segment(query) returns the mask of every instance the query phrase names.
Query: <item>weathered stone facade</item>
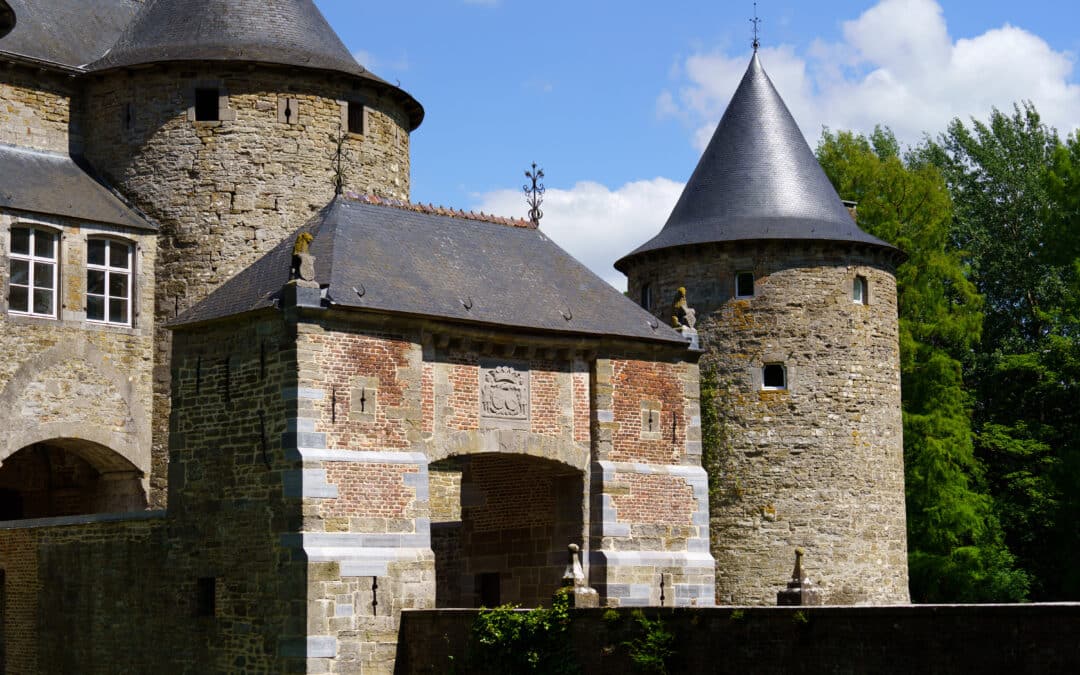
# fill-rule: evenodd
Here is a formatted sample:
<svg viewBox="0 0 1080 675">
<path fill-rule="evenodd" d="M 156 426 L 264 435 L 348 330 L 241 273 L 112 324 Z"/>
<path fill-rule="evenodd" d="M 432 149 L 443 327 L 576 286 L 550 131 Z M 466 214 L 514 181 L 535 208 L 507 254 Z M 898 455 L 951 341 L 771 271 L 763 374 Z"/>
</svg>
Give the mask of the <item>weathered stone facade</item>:
<svg viewBox="0 0 1080 675">
<path fill-rule="evenodd" d="M 409 190 L 409 130 L 404 110 L 389 97 L 331 74 L 267 67 L 256 70 L 196 63 L 109 74 L 87 83 L 79 108 L 87 132 L 86 155 L 98 170 L 161 226 L 155 312 L 162 325 L 250 264 L 326 204 L 335 194 L 337 140 L 342 140 L 341 175 L 344 189 L 408 200 Z M 156 337 L 154 456 L 163 464 L 167 445 L 169 332 L 161 328 Z M 214 87 L 220 92 L 219 121 L 195 121 L 193 110 L 197 87 Z M 364 134 L 348 133 L 347 106 L 364 106 Z M 155 481 L 153 503 L 164 504 L 164 481 Z M 283 100 L 290 106 L 288 118 L 280 110 Z"/>
<path fill-rule="evenodd" d="M 712 369 L 718 378 L 722 437 L 713 472 L 712 550 L 717 562 L 717 600 L 726 604 L 771 604 L 790 572 L 793 549 L 803 546 L 812 567 L 807 571 L 822 589 L 827 604 L 908 602 L 896 287 L 892 254 L 885 250 L 828 242 L 758 242 L 702 246 L 653 254 L 635 262 L 628 275 L 630 297 L 640 298 L 646 283 L 656 299 L 656 315 L 663 320 L 680 286 L 697 311 L 697 327 L 705 351 L 701 367 Z M 785 388 L 763 387 L 762 370 L 765 364 L 781 364 L 787 372 Z M 753 297 L 736 297 L 736 273 L 753 272 Z M 867 302 L 854 302 L 852 285 L 857 276 L 869 282 Z"/>
</svg>

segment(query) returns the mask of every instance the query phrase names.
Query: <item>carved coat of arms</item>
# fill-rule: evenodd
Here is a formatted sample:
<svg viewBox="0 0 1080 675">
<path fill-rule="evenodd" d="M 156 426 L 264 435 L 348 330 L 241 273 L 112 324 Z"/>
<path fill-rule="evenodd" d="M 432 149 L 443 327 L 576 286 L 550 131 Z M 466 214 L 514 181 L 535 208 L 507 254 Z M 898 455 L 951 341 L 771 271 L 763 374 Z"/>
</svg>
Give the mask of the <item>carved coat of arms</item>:
<svg viewBox="0 0 1080 675">
<path fill-rule="evenodd" d="M 528 388 L 524 376 L 512 367 L 500 366 L 485 371 L 481 391 L 481 401 L 482 411 L 485 416 L 503 419 L 524 419 L 528 417 Z"/>
</svg>

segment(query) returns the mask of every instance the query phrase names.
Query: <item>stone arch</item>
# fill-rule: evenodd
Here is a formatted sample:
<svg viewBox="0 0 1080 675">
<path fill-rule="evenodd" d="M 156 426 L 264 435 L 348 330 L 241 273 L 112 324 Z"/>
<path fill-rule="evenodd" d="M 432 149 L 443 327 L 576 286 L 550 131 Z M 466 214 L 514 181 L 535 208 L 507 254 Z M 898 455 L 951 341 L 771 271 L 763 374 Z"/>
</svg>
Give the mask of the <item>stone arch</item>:
<svg viewBox="0 0 1080 675">
<path fill-rule="evenodd" d="M 573 442 L 562 437 L 549 436 L 522 430 L 508 429 L 489 429 L 460 431 L 449 434 L 447 440 L 428 450 L 429 462 L 436 462 L 451 457 L 482 454 L 520 455 L 553 461 L 582 472 L 588 471 L 590 459 L 590 452 L 587 444 Z"/>
<path fill-rule="evenodd" d="M 23 362 L 0 393 L 0 463 L 23 448 L 54 439 L 80 439 L 108 449 L 142 474 L 145 483 L 150 471 L 150 429 L 148 412 L 138 396 L 133 379 L 124 376 L 102 351 L 83 339 L 64 339 L 38 355 Z M 82 373 L 87 380 L 73 383 L 69 396 L 56 396 L 49 400 L 50 374 Z M 27 415 L 23 408 L 29 405 L 37 415 Z M 101 407 L 101 414 L 89 415 L 87 411 Z"/>
<path fill-rule="evenodd" d="M 547 603 L 561 582 L 567 560 L 567 544 L 574 543 L 587 549 L 588 487 L 586 470 L 562 461 L 533 454 L 480 451 L 449 455 L 430 464 L 428 468 L 431 515 L 431 546 L 435 555 L 436 607 L 490 607 L 509 602 L 530 606 Z"/>
</svg>

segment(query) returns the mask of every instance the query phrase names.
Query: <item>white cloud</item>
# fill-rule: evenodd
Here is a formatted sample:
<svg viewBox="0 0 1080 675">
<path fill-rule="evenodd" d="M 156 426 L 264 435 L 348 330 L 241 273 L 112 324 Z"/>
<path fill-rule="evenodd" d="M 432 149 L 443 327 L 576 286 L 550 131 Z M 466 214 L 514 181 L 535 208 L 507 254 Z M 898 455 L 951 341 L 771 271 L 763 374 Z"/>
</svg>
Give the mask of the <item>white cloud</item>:
<svg viewBox="0 0 1080 675">
<path fill-rule="evenodd" d="M 373 54 L 365 50 L 358 50 L 352 54 L 354 59 L 370 72 L 378 74 L 379 72 L 388 73 L 392 72 L 399 73 L 409 70 L 409 65 L 408 54 L 403 52 L 397 59 L 388 60 L 377 57 Z"/>
<path fill-rule="evenodd" d="M 622 290 L 626 287 L 625 277 L 612 266 L 615 260 L 630 252 L 660 231 L 682 190 L 683 185 L 665 178 L 630 182 L 614 190 L 594 182 L 579 182 L 569 190 L 548 189 L 544 198 L 541 231 L 617 289 Z M 520 190 L 499 190 L 480 195 L 474 209 L 496 214 L 525 216 L 528 209 Z"/>
<path fill-rule="evenodd" d="M 816 42 L 801 56 L 788 46 L 761 49 L 761 61 L 813 146 L 823 127 L 869 131 L 878 123 L 889 125 L 903 142 L 916 143 L 924 132 L 938 134 L 954 117 L 985 119 L 993 106 L 1008 111 L 1014 102 L 1031 100 L 1047 122 L 1065 134 L 1080 127 L 1080 85 L 1071 82 L 1075 55 L 1055 50 L 1037 35 L 1008 24 L 969 39 L 952 39 L 941 6 L 933 0 L 883 0 L 843 26 L 843 41 L 836 43 Z M 679 72 L 683 82 L 676 92 L 662 91 L 657 102 L 658 114 L 689 121 L 695 146 L 703 149 L 746 68 L 748 54 L 729 56 L 721 52 L 695 54 L 685 60 Z"/>
</svg>

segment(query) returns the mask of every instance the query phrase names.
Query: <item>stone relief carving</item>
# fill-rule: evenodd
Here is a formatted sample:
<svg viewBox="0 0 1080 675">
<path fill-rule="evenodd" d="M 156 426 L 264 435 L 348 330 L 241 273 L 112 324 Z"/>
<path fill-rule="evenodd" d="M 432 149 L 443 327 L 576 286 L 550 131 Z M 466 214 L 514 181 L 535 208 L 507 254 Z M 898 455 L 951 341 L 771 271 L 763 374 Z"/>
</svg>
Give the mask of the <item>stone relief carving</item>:
<svg viewBox="0 0 1080 675">
<path fill-rule="evenodd" d="M 528 374 L 510 366 L 500 366 L 492 368 L 484 369 L 481 387 L 481 409 L 483 416 L 496 419 L 513 420 L 523 420 L 529 417 L 529 397 Z"/>
</svg>

